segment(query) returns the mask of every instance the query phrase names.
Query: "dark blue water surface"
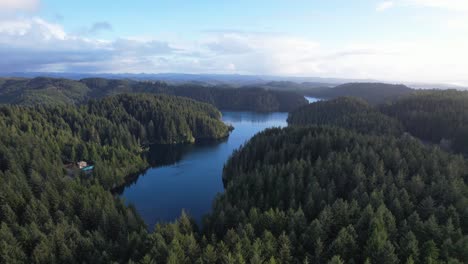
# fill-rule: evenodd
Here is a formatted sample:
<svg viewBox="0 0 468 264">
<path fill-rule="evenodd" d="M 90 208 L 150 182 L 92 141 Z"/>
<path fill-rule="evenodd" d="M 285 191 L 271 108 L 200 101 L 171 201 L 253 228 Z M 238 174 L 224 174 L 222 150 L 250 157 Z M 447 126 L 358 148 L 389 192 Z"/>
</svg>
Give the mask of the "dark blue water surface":
<svg viewBox="0 0 468 264">
<path fill-rule="evenodd" d="M 165 146 L 155 146 L 151 152 L 152 168 L 139 176 L 134 184 L 126 187 L 121 195 L 128 203 L 133 204 L 150 228 L 154 226 L 156 222 L 167 222 L 175 220 L 180 214 L 183 209 L 198 221 L 206 214 L 210 212 L 213 200 L 218 193 L 223 192 L 222 175 L 223 166 L 233 151 L 238 148 L 258 132 L 271 127 L 281 127 L 286 126 L 287 113 L 273 113 L 267 114 L 247 112 L 223 112 L 223 121 L 235 127 L 228 139 L 220 142 L 202 143 L 191 145 Z"/>
</svg>

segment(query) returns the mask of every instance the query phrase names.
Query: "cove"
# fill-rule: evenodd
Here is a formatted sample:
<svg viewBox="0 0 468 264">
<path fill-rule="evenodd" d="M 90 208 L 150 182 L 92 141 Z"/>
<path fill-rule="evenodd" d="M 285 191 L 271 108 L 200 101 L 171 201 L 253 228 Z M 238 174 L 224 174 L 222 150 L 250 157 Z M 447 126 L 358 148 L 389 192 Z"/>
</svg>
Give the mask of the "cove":
<svg viewBox="0 0 468 264">
<path fill-rule="evenodd" d="M 223 121 L 232 125 L 234 129 L 228 138 L 222 141 L 214 142 L 203 142 L 190 145 L 177 145 L 155 146 L 150 150 L 149 159 L 152 167 L 137 177 L 134 183 L 126 186 L 121 194 L 127 204 L 132 204 L 147 224 L 148 228 L 152 229 L 157 222 L 169 222 L 175 220 L 183 210 L 190 214 L 196 221 L 200 222 L 203 215 L 210 212 L 213 200 L 217 194 L 223 192 L 222 175 L 223 166 L 234 150 L 238 148 L 257 133 L 267 128 L 286 126 L 287 113 L 224 112 L 223 113 Z"/>
<path fill-rule="evenodd" d="M 304 98 L 309 102 L 307 103 L 312 103 L 317 102 L 323 100 L 323 99 L 312 97 L 308 96 L 304 96 Z"/>
</svg>

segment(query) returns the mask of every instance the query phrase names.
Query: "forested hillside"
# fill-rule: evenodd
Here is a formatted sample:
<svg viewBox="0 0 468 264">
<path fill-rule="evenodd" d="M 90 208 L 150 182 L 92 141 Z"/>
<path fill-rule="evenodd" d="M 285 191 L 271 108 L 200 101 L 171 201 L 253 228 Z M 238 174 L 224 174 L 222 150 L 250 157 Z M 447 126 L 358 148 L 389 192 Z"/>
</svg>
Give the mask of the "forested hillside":
<svg viewBox="0 0 468 264">
<path fill-rule="evenodd" d="M 342 127 L 364 133 L 398 135 L 406 132 L 426 143 L 436 144 L 445 149 L 457 153 L 468 155 L 468 92 L 464 91 L 448 90 L 443 91 L 437 90 L 420 90 L 385 104 L 375 105 L 370 105 L 361 99 L 348 97 L 343 97 L 319 102 L 300 107 L 290 113 L 288 120 L 289 124 L 298 126 L 313 125 L 329 125 Z"/>
<path fill-rule="evenodd" d="M 142 154 L 140 144 L 147 142 L 169 143 L 190 142 L 205 138 L 219 138 L 227 136 L 229 128 L 220 121 L 220 113 L 212 106 L 187 99 L 167 96 L 135 95 L 120 95 L 97 101 L 93 100 L 79 108 L 71 105 L 43 106 L 0 106 L 0 113 L 0 228 L 0 263 L 98 263 L 125 262 L 131 258 L 138 259 L 142 253 L 146 230 L 142 221 L 132 208 L 127 207 L 110 193 L 109 189 L 124 183 L 124 177 L 149 165 Z M 67 174 L 65 164 L 72 164 L 81 160 L 92 162 L 96 166 L 91 175 Z"/>
<path fill-rule="evenodd" d="M 399 139 L 361 135 L 335 128 L 309 127 L 299 128 L 271 129 L 257 135 L 230 159 L 225 168 L 223 179 L 227 190 L 215 202 L 213 214 L 208 218 L 205 232 L 209 241 L 202 243 L 204 258 L 214 254 L 220 259 L 228 257 L 259 263 L 273 259 L 278 263 L 301 263 L 306 259 L 311 263 L 323 263 L 333 259 L 338 263 L 431 263 L 467 263 L 468 232 L 467 211 L 468 204 L 466 162 L 463 158 L 425 147 L 416 140 L 409 138 Z M 163 227 L 158 242 L 168 235 Z M 182 247 L 185 238 L 176 236 Z M 187 232 L 185 228 L 171 232 Z M 217 240 L 210 238 L 210 234 L 216 234 Z M 173 244 L 165 238 L 168 246 Z"/>
<path fill-rule="evenodd" d="M 24 79 L 20 78 L 16 79 L 10 78 L 0 78 L 0 103 L 7 104 L 31 105 L 44 104 L 74 104 L 83 103 L 88 98 L 87 95 L 90 91 L 88 87 L 82 83 L 72 80 L 63 79 L 45 78 L 40 77 L 32 79 Z"/>
<path fill-rule="evenodd" d="M 305 106 L 291 113 L 288 122 L 294 127 L 268 130 L 257 135 L 231 157 L 224 169 L 223 178 L 226 191 L 215 200 L 212 213 L 205 219 L 202 231 L 184 214 L 175 223 L 159 225 L 149 237 L 150 247 L 143 260 L 172 263 L 405 263 L 468 263 L 468 186 L 467 161 L 463 158 L 423 144 L 418 139 L 402 133 L 404 127 L 396 120 L 380 112 L 378 107 L 371 106 L 361 99 L 339 98 Z"/>
<path fill-rule="evenodd" d="M 142 93 L 165 94 L 188 97 L 193 99 L 211 104 L 222 110 L 270 112 L 277 111 L 289 111 L 299 106 L 307 104 L 306 100 L 299 93 L 284 91 L 275 91 L 252 87 L 240 88 L 234 88 L 222 86 L 203 86 L 194 84 L 172 85 L 162 82 L 140 82 L 129 80 L 119 80 L 95 78 L 84 79 L 80 81 L 76 81 L 64 79 L 44 78 L 35 78 L 33 79 L 0 79 L 0 103 L 27 105 L 48 104 L 81 104 L 91 99 L 97 99 L 123 93 Z"/>
<path fill-rule="evenodd" d="M 413 135 L 425 141 L 443 145 L 458 153 L 468 154 L 468 92 L 464 91 L 448 90 L 443 91 L 435 90 L 421 91 L 410 96 L 405 97 L 388 105 L 381 106 L 382 112 L 397 119 L 404 125 L 405 129 Z"/>
<path fill-rule="evenodd" d="M 136 212 L 110 193 L 111 189 L 122 184 L 126 176 L 147 166 L 148 162 L 142 154 L 142 146 L 152 143 L 175 143 L 226 137 L 230 129 L 220 121 L 221 113 L 211 105 L 175 96 L 147 94 L 152 93 L 181 94 L 214 104 L 229 105 L 235 109 L 256 105 L 282 107 L 263 90 L 251 90 L 252 94 L 229 90 L 219 96 L 217 88 L 204 87 L 195 92 L 188 86 L 171 87 L 163 83 L 144 83 L 122 80 L 89 79 L 82 82 L 87 92 L 76 94 L 71 102 L 47 96 L 52 102 L 15 101 L 18 105 L 0 105 L 0 244 L 0 263 L 297 263 L 468 263 L 468 164 L 465 158 L 422 143 L 417 138 L 437 143 L 445 139 L 451 142 L 455 151 L 464 153 L 467 96 L 465 92 L 447 91 L 418 92 L 384 105 L 375 105 L 360 99 L 345 97 L 303 106 L 291 113 L 288 120 L 291 127 L 270 129 L 258 134 L 231 156 L 224 169 L 223 176 L 225 191 L 214 200 L 212 213 L 199 226 L 184 213 L 175 223 L 158 225 L 151 234 Z M 96 166 L 91 176 L 80 173 L 68 174 L 65 165 L 82 160 L 88 161 Z M 3 83 L 3 92 L 13 98 L 22 98 L 23 93 Z M 65 81 L 58 81 L 53 87 L 70 85 Z M 258 104 L 255 94 L 266 101 Z M 245 100 L 235 100 L 249 94 Z"/>
<path fill-rule="evenodd" d="M 183 96 L 204 102 L 211 103 L 220 109 L 234 111 L 244 111 L 246 110 L 260 112 L 287 112 L 307 103 L 304 97 L 296 93 L 280 91 L 270 91 L 259 88 L 239 88 L 235 89 L 231 88 L 221 88 L 197 87 L 195 90 L 193 86 L 182 85 L 174 89 L 174 95 Z"/>
<path fill-rule="evenodd" d="M 91 96 L 96 97 L 123 92 L 142 93 L 162 93 L 186 97 L 211 104 L 222 110 L 241 111 L 253 111 L 264 112 L 283 111 L 287 112 L 308 102 L 302 96 L 294 92 L 272 91 L 254 87 L 244 88 L 232 88 L 224 86 L 212 87 L 214 86 L 204 86 L 192 84 L 173 85 L 169 85 L 163 82 L 136 82 L 125 80 L 109 80 L 96 78 L 94 79 L 85 79 L 81 81 L 87 85 L 92 91 Z"/>
<path fill-rule="evenodd" d="M 319 98 L 330 99 L 349 96 L 361 98 L 367 101 L 372 104 L 376 104 L 383 103 L 395 100 L 405 95 L 407 95 L 416 91 L 404 85 L 396 85 L 381 83 L 348 83 L 346 84 L 340 85 L 333 88 L 321 88 L 311 89 L 307 91 L 306 95 Z"/>
<path fill-rule="evenodd" d="M 395 119 L 381 113 L 375 108 L 362 99 L 347 97 L 341 97 L 339 98 L 325 101 L 321 101 L 301 107 L 291 112 L 288 117 L 288 124 L 297 126 L 318 125 L 322 125 L 337 126 L 363 133 L 376 134 L 401 135 L 403 131 L 401 124 Z"/>
</svg>

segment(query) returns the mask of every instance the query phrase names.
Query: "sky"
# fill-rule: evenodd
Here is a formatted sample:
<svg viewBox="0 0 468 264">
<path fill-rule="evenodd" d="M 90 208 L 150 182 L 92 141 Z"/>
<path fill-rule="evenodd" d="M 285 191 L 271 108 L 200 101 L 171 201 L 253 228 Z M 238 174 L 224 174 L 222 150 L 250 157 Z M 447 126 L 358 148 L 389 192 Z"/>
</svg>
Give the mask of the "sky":
<svg viewBox="0 0 468 264">
<path fill-rule="evenodd" d="M 468 85 L 468 0 L 256 0 L 238 0 L 234 1 L 214 0 L 136 0 L 129 1 L 91 0 L 72 1 L 56 0 L 0 0 L 0 72 L 146 73 L 210 73 L 370 79 L 395 82 L 435 82 Z"/>
</svg>

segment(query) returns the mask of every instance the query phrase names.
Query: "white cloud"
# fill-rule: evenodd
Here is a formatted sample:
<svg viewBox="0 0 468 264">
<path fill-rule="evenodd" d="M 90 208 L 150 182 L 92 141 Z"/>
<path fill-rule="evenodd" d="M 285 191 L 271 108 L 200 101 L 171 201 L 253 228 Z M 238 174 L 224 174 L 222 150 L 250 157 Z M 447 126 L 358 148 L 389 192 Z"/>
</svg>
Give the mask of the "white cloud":
<svg viewBox="0 0 468 264">
<path fill-rule="evenodd" d="M 465 12 L 468 11 L 468 1 L 466 0 L 403 0 L 407 3 L 406 4 L 418 6 L 422 6 L 429 7 L 445 9 L 453 11 L 461 11 Z"/>
<path fill-rule="evenodd" d="M 214 67 L 198 68 L 203 72 L 218 71 L 223 68 L 223 62 L 227 61 L 235 64 L 237 73 L 289 75 L 357 78 L 395 81 L 451 82 L 465 78 L 468 74 L 468 51 L 464 48 L 468 44 L 468 40 L 455 42 L 448 39 L 442 39 L 438 41 L 430 41 L 426 39 L 418 39 L 405 42 L 376 42 L 342 44 L 337 48 L 329 48 L 309 39 L 281 35 L 259 36 L 244 34 L 239 34 L 232 39 L 240 39 L 251 49 L 246 52 L 234 54 L 228 52 L 224 53 L 216 52 L 214 57 L 202 56 L 198 58 L 198 67 L 209 65 Z M 226 36 L 221 36 L 222 40 L 226 40 Z"/>
<path fill-rule="evenodd" d="M 0 42 L 9 42 L 12 44 L 20 44 L 25 40 L 29 38 L 34 39 L 34 41 L 48 41 L 54 39 L 65 40 L 67 35 L 61 26 L 56 24 L 49 23 L 42 19 L 38 18 L 32 18 L 30 19 L 20 19 L 4 20 L 0 20 Z M 34 45 L 37 43 L 22 43 L 28 45 Z"/>
<path fill-rule="evenodd" d="M 0 0 L 0 12 L 3 11 L 3 12 L 8 11 L 32 11 L 36 10 L 39 5 L 40 0 Z"/>
<path fill-rule="evenodd" d="M 381 3 L 376 7 L 377 12 L 378 11 L 383 11 L 388 9 L 394 6 L 394 1 L 385 1 Z"/>
<path fill-rule="evenodd" d="M 244 32 L 229 32 L 225 33 L 219 32 L 210 33 L 208 39 L 201 45 L 208 50 L 200 50 L 207 60 L 216 61 L 228 61 L 235 65 L 237 70 L 241 73 L 286 74 L 296 74 L 301 73 L 300 67 L 307 66 L 305 69 L 309 70 L 314 67 L 313 63 L 307 62 L 300 64 L 297 60 L 304 57 L 317 55 L 320 51 L 320 46 L 318 42 L 303 38 L 277 34 L 263 34 Z"/>
<path fill-rule="evenodd" d="M 420 7 L 441 9 L 456 12 L 462 12 L 460 13 L 468 12 L 468 0 L 391 0 L 393 1 L 388 0 L 381 3 L 377 5 L 376 10 L 379 11 L 383 11 L 396 6 L 405 7 Z"/>
<path fill-rule="evenodd" d="M 116 71 L 120 69 L 125 70 L 141 70 L 151 68 L 149 57 L 164 54 L 169 54 L 174 51 L 167 42 L 120 39 L 112 41 L 106 41 L 78 36 L 67 33 L 60 25 L 48 22 L 39 18 L 18 18 L 7 20 L 0 20 L 0 65 L 0 72 L 53 70 L 64 71 Z"/>
<path fill-rule="evenodd" d="M 18 18 L 0 21 L 0 72 L 27 71 L 111 72 L 145 72 L 149 73 L 162 72 L 213 73 L 262 74 L 381 79 L 385 80 L 408 81 L 454 82 L 464 79 L 468 74 L 468 38 L 462 38 L 458 41 L 442 38 L 438 41 L 419 39 L 403 42 L 390 41 L 357 43 L 353 42 L 344 42 L 333 48 L 321 44 L 314 39 L 283 34 L 251 32 L 206 32 L 200 38 L 193 40 L 164 40 L 147 37 L 143 38 L 122 38 L 114 40 L 101 40 L 95 37 L 86 35 L 86 37 L 70 34 L 61 25 L 38 18 Z M 464 22 L 453 21 L 454 27 Z"/>
</svg>

